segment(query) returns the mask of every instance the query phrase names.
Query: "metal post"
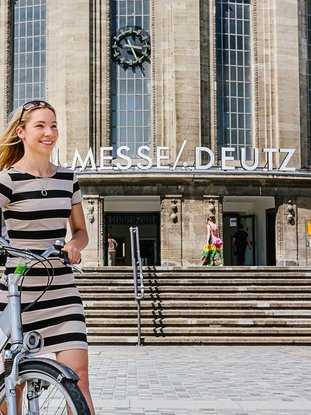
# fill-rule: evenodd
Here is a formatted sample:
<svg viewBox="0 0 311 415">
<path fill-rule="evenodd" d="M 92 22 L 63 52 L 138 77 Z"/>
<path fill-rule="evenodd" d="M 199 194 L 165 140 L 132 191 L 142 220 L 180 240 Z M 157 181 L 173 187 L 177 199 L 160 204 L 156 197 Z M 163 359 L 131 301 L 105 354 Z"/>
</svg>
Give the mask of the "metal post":
<svg viewBox="0 0 311 415">
<path fill-rule="evenodd" d="M 137 344 L 140 345 L 142 344 L 141 337 L 141 311 L 140 302 L 144 297 L 144 289 L 143 278 L 142 263 L 140 253 L 139 234 L 138 227 L 130 227 L 131 250 L 133 271 L 133 277 L 134 289 L 135 301 L 137 305 Z M 139 276 L 140 282 L 138 288 L 137 273 L 137 267 L 139 271 Z"/>
</svg>

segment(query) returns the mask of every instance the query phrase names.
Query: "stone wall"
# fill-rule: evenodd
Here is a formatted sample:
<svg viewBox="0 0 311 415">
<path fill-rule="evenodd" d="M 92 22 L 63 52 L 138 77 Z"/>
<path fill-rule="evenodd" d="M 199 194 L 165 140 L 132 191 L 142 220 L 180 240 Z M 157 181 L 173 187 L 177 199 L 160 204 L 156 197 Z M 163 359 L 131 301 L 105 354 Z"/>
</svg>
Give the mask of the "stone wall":
<svg viewBox="0 0 311 415">
<path fill-rule="evenodd" d="M 90 101 L 89 70 L 89 3 L 84 0 L 78 0 L 73 3 L 60 0 L 47 0 L 47 98 L 56 109 L 60 136 L 58 144 L 60 151 L 60 162 L 65 163 L 70 163 L 73 157 L 74 149 L 78 147 L 81 153 L 85 153 L 89 146 Z"/>
<path fill-rule="evenodd" d="M 0 132 L 1 135 L 5 128 L 7 123 L 8 115 L 11 109 L 10 105 L 11 95 L 11 53 L 12 43 L 10 40 L 10 26 L 11 22 L 10 15 L 10 8 L 9 4 L 12 3 L 8 0 L 2 0 L 0 3 Z"/>
</svg>

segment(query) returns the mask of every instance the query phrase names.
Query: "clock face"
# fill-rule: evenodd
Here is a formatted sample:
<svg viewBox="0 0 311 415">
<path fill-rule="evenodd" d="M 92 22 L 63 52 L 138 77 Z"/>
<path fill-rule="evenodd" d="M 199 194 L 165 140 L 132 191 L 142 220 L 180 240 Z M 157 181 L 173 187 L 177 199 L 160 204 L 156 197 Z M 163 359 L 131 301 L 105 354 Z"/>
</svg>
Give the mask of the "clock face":
<svg viewBox="0 0 311 415">
<path fill-rule="evenodd" d="M 137 27 L 128 27 L 121 29 L 113 36 L 112 43 L 112 56 L 115 61 L 119 64 L 126 67 L 132 67 L 141 65 L 145 62 L 150 60 L 151 47 L 149 34 L 141 28 Z"/>
</svg>

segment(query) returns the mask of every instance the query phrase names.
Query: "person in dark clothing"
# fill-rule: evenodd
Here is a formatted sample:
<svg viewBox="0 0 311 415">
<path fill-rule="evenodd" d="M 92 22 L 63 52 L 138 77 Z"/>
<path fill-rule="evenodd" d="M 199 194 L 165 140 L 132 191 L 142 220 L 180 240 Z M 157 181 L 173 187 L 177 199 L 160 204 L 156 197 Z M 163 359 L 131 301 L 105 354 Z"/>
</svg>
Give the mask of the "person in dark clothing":
<svg viewBox="0 0 311 415">
<path fill-rule="evenodd" d="M 245 260 L 245 256 L 246 248 L 248 245 L 250 250 L 251 248 L 251 244 L 248 237 L 248 233 L 244 230 L 243 224 L 240 223 L 238 227 L 238 231 L 233 235 L 232 246 L 234 247 L 237 258 L 237 265 L 244 265 Z"/>
</svg>

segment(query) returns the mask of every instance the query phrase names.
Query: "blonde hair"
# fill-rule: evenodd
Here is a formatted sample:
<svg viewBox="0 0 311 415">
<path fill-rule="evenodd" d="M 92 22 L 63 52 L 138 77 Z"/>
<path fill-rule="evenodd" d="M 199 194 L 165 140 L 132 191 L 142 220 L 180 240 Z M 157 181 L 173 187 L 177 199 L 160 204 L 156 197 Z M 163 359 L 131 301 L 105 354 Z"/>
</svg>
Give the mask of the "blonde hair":
<svg viewBox="0 0 311 415">
<path fill-rule="evenodd" d="M 45 108 L 49 109 L 56 115 L 54 108 L 50 106 L 35 106 L 23 111 L 23 107 L 23 105 L 10 115 L 10 119 L 7 127 L 3 134 L 0 138 L 0 171 L 7 168 L 11 167 L 23 157 L 24 153 L 24 147 L 22 139 L 18 136 L 16 130 L 18 126 L 24 129 L 26 124 L 29 120 L 32 112 L 38 109 Z M 21 119 L 22 112 L 24 113 Z"/>
</svg>

